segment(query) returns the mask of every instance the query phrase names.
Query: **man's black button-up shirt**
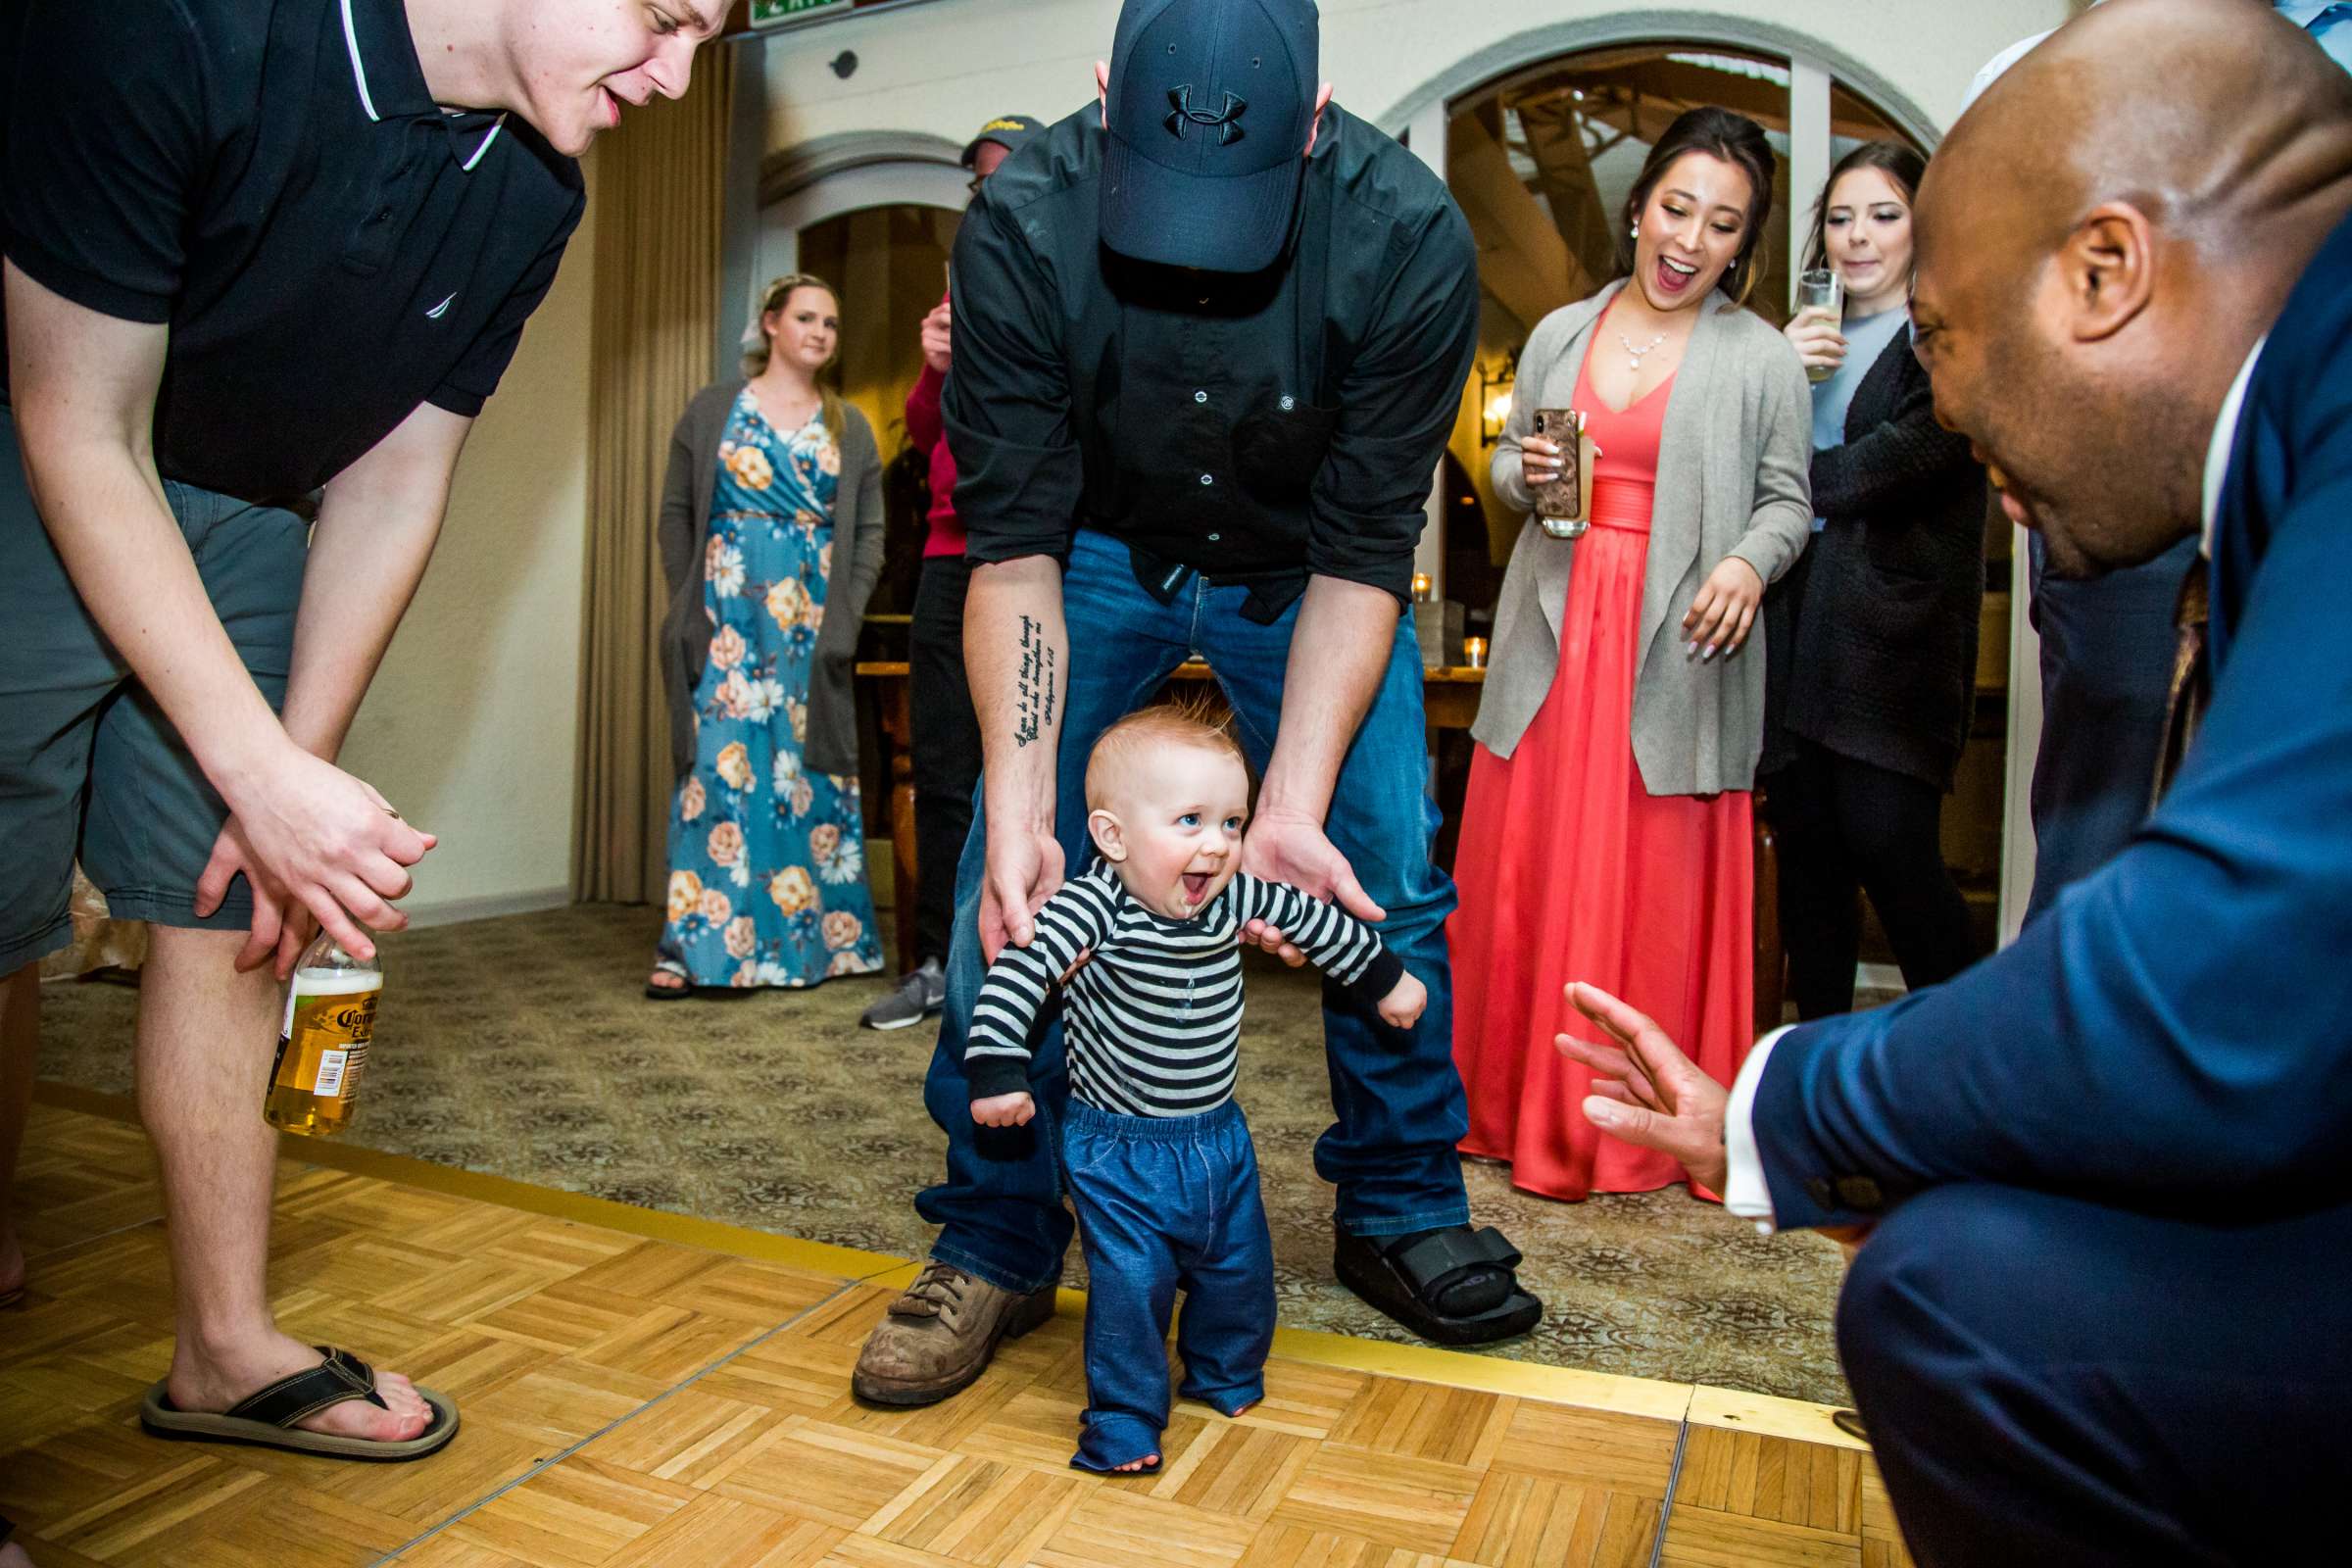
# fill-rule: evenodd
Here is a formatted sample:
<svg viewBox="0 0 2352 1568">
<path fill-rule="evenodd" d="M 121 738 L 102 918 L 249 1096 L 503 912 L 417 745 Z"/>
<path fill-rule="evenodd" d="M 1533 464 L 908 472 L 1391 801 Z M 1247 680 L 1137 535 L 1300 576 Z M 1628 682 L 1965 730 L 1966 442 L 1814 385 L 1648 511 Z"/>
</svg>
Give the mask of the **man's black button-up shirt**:
<svg viewBox="0 0 2352 1568">
<path fill-rule="evenodd" d="M 1074 530 L 1091 526 L 1119 538 L 1152 561 L 1195 568 L 1213 581 L 1251 583 L 1269 612 L 1295 599 L 1310 573 L 1372 584 L 1405 601 L 1434 469 L 1454 422 L 1475 344 L 1480 293 L 1470 229 L 1441 179 L 1394 140 L 1331 105 L 1309 160 L 1293 240 L 1273 269 L 1249 276 L 1187 271 L 1133 263 L 1101 245 L 1098 219 L 1104 134 L 1091 103 L 1001 167 L 975 195 L 956 241 L 953 270 L 955 360 L 942 404 L 958 476 L 956 499 L 974 564 L 1065 553 Z"/>
</svg>

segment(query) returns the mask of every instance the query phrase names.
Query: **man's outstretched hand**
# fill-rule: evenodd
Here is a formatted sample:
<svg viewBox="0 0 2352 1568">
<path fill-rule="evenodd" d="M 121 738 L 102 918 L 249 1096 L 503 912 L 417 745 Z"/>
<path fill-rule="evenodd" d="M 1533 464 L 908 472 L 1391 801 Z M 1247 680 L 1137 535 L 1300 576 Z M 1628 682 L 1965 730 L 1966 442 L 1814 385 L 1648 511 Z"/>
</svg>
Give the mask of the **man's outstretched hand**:
<svg viewBox="0 0 2352 1568">
<path fill-rule="evenodd" d="M 1554 1038 L 1560 1052 L 1593 1071 L 1592 1094 L 1583 1102 L 1583 1111 L 1594 1126 L 1631 1144 L 1667 1153 L 1683 1165 L 1697 1185 L 1721 1193 L 1728 1182 L 1724 1133 L 1729 1092 L 1696 1065 L 1649 1017 L 1593 985 L 1573 981 L 1564 992 L 1572 1004 L 1617 1042 L 1616 1046 L 1589 1044 L 1562 1033 Z"/>
</svg>

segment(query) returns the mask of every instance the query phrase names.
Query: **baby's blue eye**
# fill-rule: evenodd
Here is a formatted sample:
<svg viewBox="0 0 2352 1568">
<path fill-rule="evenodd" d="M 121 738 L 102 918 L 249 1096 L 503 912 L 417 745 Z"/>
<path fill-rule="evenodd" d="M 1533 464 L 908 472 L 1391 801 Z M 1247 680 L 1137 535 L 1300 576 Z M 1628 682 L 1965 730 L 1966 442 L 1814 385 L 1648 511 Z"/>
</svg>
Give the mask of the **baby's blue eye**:
<svg viewBox="0 0 2352 1568">
<path fill-rule="evenodd" d="M 1225 819 L 1224 826 L 1227 831 L 1232 832 L 1240 831 L 1243 819 L 1239 816 L 1230 816 Z"/>
<path fill-rule="evenodd" d="M 1189 812 L 1182 815 L 1178 820 L 1180 825 L 1187 827 L 1198 827 L 1200 822 L 1200 812 Z"/>
</svg>

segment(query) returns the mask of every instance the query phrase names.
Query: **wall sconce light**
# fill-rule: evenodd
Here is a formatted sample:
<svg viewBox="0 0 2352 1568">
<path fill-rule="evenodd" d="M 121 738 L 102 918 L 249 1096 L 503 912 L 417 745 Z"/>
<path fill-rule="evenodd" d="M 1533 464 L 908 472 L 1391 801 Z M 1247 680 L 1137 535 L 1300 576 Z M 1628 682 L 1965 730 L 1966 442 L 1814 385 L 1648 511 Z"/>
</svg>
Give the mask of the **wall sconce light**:
<svg viewBox="0 0 2352 1568">
<path fill-rule="evenodd" d="M 1482 445 L 1494 445 L 1511 412 L 1519 351 L 1514 347 L 1492 368 L 1482 368 L 1479 374 L 1479 398 Z"/>
</svg>

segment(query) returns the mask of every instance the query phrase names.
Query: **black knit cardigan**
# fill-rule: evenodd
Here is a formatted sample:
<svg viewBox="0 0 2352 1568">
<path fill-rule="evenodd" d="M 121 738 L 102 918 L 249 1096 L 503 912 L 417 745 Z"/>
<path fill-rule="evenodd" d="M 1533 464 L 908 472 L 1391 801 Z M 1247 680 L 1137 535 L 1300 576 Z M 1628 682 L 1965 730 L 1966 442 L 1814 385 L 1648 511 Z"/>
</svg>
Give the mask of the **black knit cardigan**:
<svg viewBox="0 0 2352 1568">
<path fill-rule="evenodd" d="M 1814 453 L 1809 469 L 1814 506 L 1827 524 L 1769 602 L 1766 771 L 1788 760 L 1790 735 L 1802 736 L 1835 753 L 1915 777 L 1948 791 L 1971 724 L 1984 573 L 1986 481 L 1964 437 L 1936 423 L 1929 376 L 1917 362 L 1905 324 L 1865 373 L 1846 414 L 1843 444 Z"/>
</svg>

